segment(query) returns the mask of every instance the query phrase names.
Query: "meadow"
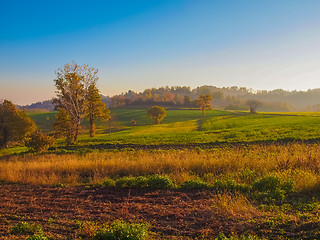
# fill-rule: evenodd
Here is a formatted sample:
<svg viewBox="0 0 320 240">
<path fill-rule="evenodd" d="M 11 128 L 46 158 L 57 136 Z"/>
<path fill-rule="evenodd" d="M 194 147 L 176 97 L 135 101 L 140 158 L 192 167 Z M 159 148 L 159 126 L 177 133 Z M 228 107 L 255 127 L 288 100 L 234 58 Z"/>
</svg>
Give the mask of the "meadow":
<svg viewBox="0 0 320 240">
<path fill-rule="evenodd" d="M 99 216 L 86 205 L 82 210 L 75 207 L 72 211 L 87 211 L 86 218 L 81 213 L 76 219 L 59 211 L 61 222 L 54 226 L 47 220 L 54 217 L 48 215 L 42 222 L 46 236 L 56 239 L 95 239 L 96 234 L 105 222 L 120 218 L 128 222 L 136 223 L 147 222 L 149 227 L 148 238 L 163 239 L 318 239 L 320 235 L 319 215 L 320 207 L 320 166 L 319 131 L 320 113 L 266 113 L 250 114 L 246 112 L 217 110 L 207 111 L 204 119 L 199 110 L 168 110 L 167 116 L 161 124 L 153 125 L 143 109 L 112 109 L 113 119 L 112 124 L 101 122 L 97 123 L 98 135 L 93 138 L 88 137 L 87 123 L 85 123 L 77 146 L 66 146 L 64 140 L 60 139 L 56 146 L 41 154 L 28 153 L 28 149 L 22 146 L 0 150 L 0 188 L 13 188 L 11 184 L 26 184 L 26 188 L 32 188 L 34 198 L 43 199 L 43 192 L 55 191 L 64 200 L 65 196 L 81 198 L 81 194 L 88 194 L 87 199 L 92 205 L 97 203 L 90 199 L 97 199 L 108 194 L 115 197 L 109 199 L 111 205 L 99 206 L 103 208 L 111 208 L 123 204 L 108 217 L 102 212 Z M 9 231 L 7 226 L 11 227 L 28 218 L 28 213 L 19 210 L 15 217 L 6 212 L 0 212 L 0 231 L 6 231 L 7 239 L 14 239 L 16 235 Z M 50 132 L 55 113 L 34 113 L 29 115 L 43 131 Z M 159 208 L 155 214 L 148 203 L 152 199 L 159 199 L 151 205 Z M 74 226 L 74 230 L 58 231 L 62 226 Z M 30 217 L 29 222 L 38 223 L 37 219 Z M 79 192 L 79 195 L 71 196 L 70 191 Z M 133 118 L 138 125 L 131 126 Z M 173 215 L 180 216 L 179 223 Z M 142 209 L 149 209 L 141 214 Z M 26 234 L 25 239 L 33 234 Z"/>
</svg>

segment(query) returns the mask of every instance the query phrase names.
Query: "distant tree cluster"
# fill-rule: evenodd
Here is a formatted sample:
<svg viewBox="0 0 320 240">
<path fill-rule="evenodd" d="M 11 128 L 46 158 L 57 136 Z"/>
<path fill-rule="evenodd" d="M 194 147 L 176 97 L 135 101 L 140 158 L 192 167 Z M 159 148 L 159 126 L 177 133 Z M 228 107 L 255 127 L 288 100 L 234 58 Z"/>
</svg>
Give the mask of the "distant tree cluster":
<svg viewBox="0 0 320 240">
<path fill-rule="evenodd" d="M 191 99 L 191 92 L 190 87 L 181 87 L 177 86 L 173 87 L 166 87 L 146 89 L 143 93 L 137 93 L 130 90 L 126 93 L 118 95 L 111 97 L 110 101 L 110 105 L 113 107 L 136 106 L 150 106 L 157 105 L 167 107 L 197 107 L 197 103 L 195 98 Z"/>
<path fill-rule="evenodd" d="M 255 91 L 249 88 L 233 86 L 220 88 L 213 86 L 203 86 L 193 89 L 184 86 L 182 87 L 178 86 L 170 87 L 164 87 L 147 89 L 142 92 L 136 92 L 129 90 L 128 92 L 117 95 L 111 97 L 107 96 L 102 96 L 101 99 L 107 106 L 115 108 L 122 107 L 142 107 L 147 108 L 156 105 L 171 108 L 195 108 L 199 107 L 197 99 L 200 95 L 209 95 L 212 97 L 215 108 L 230 110 L 249 110 L 248 100 L 254 100 L 260 102 L 259 109 L 261 111 L 319 111 L 320 89 L 312 89 L 305 91 L 287 91 L 280 89 L 276 89 L 271 91 L 263 90 Z M 25 106 L 22 108 L 31 109 L 36 109 L 33 111 L 43 111 L 40 109 L 45 109 L 52 110 L 54 107 L 52 101 L 44 101 Z"/>
</svg>

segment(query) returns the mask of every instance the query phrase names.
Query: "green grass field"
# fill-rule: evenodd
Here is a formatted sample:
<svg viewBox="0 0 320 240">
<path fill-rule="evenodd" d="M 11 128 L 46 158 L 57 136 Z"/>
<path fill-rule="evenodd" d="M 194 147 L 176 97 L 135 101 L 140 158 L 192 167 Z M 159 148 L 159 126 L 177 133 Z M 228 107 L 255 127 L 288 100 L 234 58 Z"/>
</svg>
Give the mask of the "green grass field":
<svg viewBox="0 0 320 240">
<path fill-rule="evenodd" d="M 318 139 L 320 136 L 320 117 L 319 113 L 266 113 L 250 114 L 245 112 L 235 111 L 225 111 L 217 110 L 207 111 L 204 121 L 199 110 L 168 110 L 167 115 L 163 122 L 158 125 L 153 125 L 151 120 L 147 116 L 146 110 L 140 109 L 112 109 L 111 113 L 114 119 L 112 125 L 105 122 L 97 121 L 97 135 L 93 138 L 88 138 L 88 123 L 84 119 L 82 134 L 79 139 L 79 145 L 106 143 L 137 144 L 149 145 L 147 144 L 188 144 L 203 143 L 246 142 L 303 140 Z M 55 113 L 46 113 L 30 114 L 30 116 L 41 130 L 48 132 L 52 131 L 52 123 Z M 131 120 L 136 120 L 137 126 L 131 126 Z M 109 136 L 109 126 L 112 130 Z"/>
</svg>

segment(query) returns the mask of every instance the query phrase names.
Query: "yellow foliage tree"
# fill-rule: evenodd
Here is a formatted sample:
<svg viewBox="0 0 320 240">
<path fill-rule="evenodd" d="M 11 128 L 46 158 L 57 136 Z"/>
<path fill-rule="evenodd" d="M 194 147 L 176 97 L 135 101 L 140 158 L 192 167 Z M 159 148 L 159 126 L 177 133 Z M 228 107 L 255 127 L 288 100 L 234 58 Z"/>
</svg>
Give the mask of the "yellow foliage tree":
<svg viewBox="0 0 320 240">
<path fill-rule="evenodd" d="M 159 124 L 165 117 L 167 113 L 165 109 L 162 107 L 158 106 L 154 106 L 150 108 L 147 113 L 150 119 L 154 120 L 155 124 Z"/>
<path fill-rule="evenodd" d="M 209 95 L 200 95 L 198 98 L 198 104 L 200 107 L 201 112 L 202 110 L 202 116 L 206 115 L 205 114 L 205 110 L 210 110 L 212 109 L 211 105 L 212 97 Z"/>
<path fill-rule="evenodd" d="M 95 121 L 98 119 L 102 119 L 100 120 L 107 121 L 110 117 L 110 111 L 102 101 L 100 96 L 99 91 L 96 87 L 95 84 L 91 84 L 88 89 L 88 92 L 86 98 L 87 100 L 87 104 L 85 113 L 90 125 L 89 131 L 90 133 L 90 137 L 94 137 L 96 129 L 95 125 Z"/>
</svg>

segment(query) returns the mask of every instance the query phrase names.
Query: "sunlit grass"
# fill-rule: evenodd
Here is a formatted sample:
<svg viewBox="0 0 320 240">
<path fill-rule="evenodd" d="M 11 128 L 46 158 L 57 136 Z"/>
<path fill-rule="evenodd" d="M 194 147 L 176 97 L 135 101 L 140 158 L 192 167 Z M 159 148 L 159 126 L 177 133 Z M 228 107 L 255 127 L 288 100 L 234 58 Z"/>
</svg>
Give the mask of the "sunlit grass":
<svg viewBox="0 0 320 240">
<path fill-rule="evenodd" d="M 71 184 L 88 183 L 98 183 L 107 177 L 111 178 L 125 176 L 145 176 L 154 174 L 167 175 L 174 180 L 176 184 L 192 179 L 199 179 L 211 183 L 219 179 L 226 180 L 230 178 L 239 183 L 246 182 L 243 178 L 244 172 L 250 170 L 254 179 L 271 174 L 278 176 L 284 181 L 293 180 L 298 191 L 309 190 L 320 184 L 320 150 L 317 144 L 291 144 L 289 145 L 257 145 L 238 147 L 226 147 L 203 151 L 199 150 L 135 151 L 95 152 L 84 154 L 52 154 L 34 155 L 30 154 L 7 157 L 0 162 L 0 181 L 44 184 L 67 183 Z"/>
</svg>

